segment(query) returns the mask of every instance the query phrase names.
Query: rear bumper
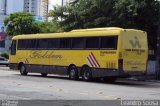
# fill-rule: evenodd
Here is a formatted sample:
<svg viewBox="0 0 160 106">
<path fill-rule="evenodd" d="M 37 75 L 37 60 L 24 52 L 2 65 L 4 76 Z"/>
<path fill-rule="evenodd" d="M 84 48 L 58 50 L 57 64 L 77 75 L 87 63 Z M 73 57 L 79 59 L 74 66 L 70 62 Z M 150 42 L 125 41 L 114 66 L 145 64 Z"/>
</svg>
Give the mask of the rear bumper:
<svg viewBox="0 0 160 106">
<path fill-rule="evenodd" d="M 125 78 L 133 76 L 140 76 L 145 75 L 145 72 L 139 71 L 125 71 L 121 70 L 109 69 L 93 69 L 92 72 L 92 76 L 95 77 L 109 77 L 110 76 L 119 77 L 123 78 L 121 77 Z"/>
</svg>

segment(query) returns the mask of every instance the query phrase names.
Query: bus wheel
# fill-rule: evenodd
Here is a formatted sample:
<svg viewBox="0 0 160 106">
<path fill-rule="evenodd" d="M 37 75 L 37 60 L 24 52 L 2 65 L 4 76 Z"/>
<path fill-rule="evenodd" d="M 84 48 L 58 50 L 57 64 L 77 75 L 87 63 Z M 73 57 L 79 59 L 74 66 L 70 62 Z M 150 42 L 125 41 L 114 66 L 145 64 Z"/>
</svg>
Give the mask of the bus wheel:
<svg viewBox="0 0 160 106">
<path fill-rule="evenodd" d="M 109 83 L 114 83 L 115 82 L 117 78 L 115 77 L 104 77 L 103 80 L 104 82 Z"/>
<path fill-rule="evenodd" d="M 77 70 L 76 66 L 71 66 L 69 69 L 69 78 L 72 80 L 78 80 L 79 79 L 78 72 L 78 68 Z"/>
<path fill-rule="evenodd" d="M 26 68 L 24 64 L 22 64 L 20 68 L 20 74 L 23 75 L 27 75 L 28 73 L 26 70 Z"/>
<path fill-rule="evenodd" d="M 85 81 L 91 81 L 92 79 L 92 73 L 90 68 L 88 67 L 84 67 L 82 70 L 82 79 Z"/>
<path fill-rule="evenodd" d="M 47 75 L 47 73 L 41 73 L 42 78 L 43 77 L 46 77 Z"/>
</svg>

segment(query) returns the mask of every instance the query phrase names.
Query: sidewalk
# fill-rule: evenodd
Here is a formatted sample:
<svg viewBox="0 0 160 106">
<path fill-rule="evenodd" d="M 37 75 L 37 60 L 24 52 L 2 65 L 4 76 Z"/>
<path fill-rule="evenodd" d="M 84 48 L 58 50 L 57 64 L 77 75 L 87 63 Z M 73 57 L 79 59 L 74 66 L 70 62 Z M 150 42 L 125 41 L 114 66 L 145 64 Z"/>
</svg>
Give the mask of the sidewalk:
<svg viewBox="0 0 160 106">
<path fill-rule="evenodd" d="M 145 76 L 141 76 L 128 78 L 128 80 L 139 81 L 153 82 L 155 82 L 160 83 L 160 80 L 156 80 L 154 75 L 147 75 Z"/>
</svg>

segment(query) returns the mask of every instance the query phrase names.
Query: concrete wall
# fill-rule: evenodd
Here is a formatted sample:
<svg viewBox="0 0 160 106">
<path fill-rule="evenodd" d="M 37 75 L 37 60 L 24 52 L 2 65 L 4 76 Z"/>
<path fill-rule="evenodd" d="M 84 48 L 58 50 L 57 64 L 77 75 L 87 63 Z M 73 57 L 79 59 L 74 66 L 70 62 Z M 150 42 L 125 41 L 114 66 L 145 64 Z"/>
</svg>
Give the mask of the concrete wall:
<svg viewBox="0 0 160 106">
<path fill-rule="evenodd" d="M 156 69 L 156 61 L 150 60 L 148 62 L 147 70 L 147 74 L 150 75 L 154 75 L 156 70 L 155 67 Z"/>
<path fill-rule="evenodd" d="M 0 48 L 0 52 L 5 52 L 9 54 L 9 49 L 11 42 L 11 41 L 7 36 L 7 39 L 5 41 L 5 48 Z"/>
</svg>

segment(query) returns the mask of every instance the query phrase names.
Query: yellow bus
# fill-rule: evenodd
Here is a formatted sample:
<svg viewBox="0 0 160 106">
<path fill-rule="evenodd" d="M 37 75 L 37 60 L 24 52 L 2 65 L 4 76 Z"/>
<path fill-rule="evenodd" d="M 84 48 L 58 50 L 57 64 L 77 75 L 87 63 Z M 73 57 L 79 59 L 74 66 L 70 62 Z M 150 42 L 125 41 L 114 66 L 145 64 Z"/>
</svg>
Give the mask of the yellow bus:
<svg viewBox="0 0 160 106">
<path fill-rule="evenodd" d="M 49 34 L 40 34 L 20 35 L 14 36 L 12 39 L 11 50 L 9 59 L 10 63 L 10 69 L 19 69 L 21 75 L 27 75 L 27 73 L 41 73 L 42 76 L 47 76 L 47 74 L 51 74 L 68 75 L 70 79 L 76 80 L 81 77 L 83 80 L 88 81 L 94 78 L 102 78 L 109 81 L 115 81 L 119 77 L 127 77 L 141 75 L 145 74 L 147 65 L 148 55 L 147 33 L 144 31 L 133 29 L 126 29 L 114 27 L 109 27 L 105 28 L 96 28 L 90 29 L 74 30 L 69 32 Z"/>
</svg>

